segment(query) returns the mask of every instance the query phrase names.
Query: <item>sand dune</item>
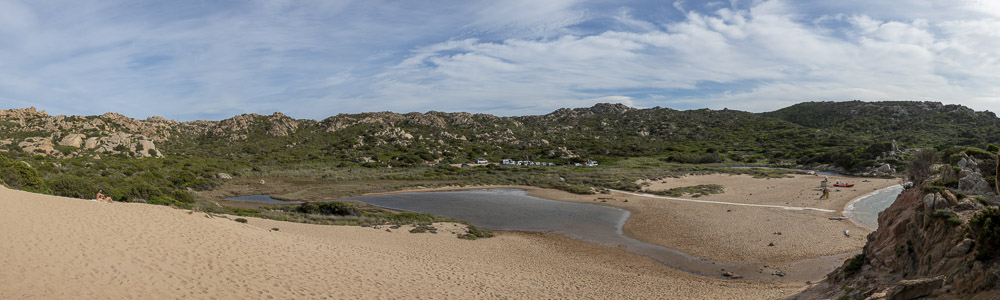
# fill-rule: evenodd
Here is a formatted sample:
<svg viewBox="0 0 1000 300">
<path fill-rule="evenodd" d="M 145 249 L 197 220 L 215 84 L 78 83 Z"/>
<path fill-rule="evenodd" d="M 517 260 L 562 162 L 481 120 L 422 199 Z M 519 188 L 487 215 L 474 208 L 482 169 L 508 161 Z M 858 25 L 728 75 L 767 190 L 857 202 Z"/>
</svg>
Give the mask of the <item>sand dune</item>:
<svg viewBox="0 0 1000 300">
<path fill-rule="evenodd" d="M 615 298 L 771 299 L 789 295 L 800 288 L 794 285 L 727 281 L 703 278 L 664 267 L 651 260 L 619 250 L 546 234 L 501 232 L 496 238 L 473 241 L 459 240 L 452 233 L 410 234 L 403 228 L 390 232 L 380 229 L 297 224 L 250 218 L 248 225 L 223 218 L 208 218 L 205 214 L 151 205 L 123 203 L 109 204 L 29 193 L 0 188 L 0 299 L 190 298 L 331 299 L 358 298 Z M 444 231 L 458 231 L 458 225 L 440 224 Z"/>
</svg>

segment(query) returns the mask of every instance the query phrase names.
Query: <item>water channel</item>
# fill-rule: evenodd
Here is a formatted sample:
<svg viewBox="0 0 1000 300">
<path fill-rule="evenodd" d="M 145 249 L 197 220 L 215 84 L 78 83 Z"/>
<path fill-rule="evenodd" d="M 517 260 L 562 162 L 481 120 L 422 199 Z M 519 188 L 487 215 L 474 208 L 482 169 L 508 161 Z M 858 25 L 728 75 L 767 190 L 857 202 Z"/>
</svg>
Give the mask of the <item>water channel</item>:
<svg viewBox="0 0 1000 300">
<path fill-rule="evenodd" d="M 640 241 L 624 235 L 621 229 L 629 216 L 629 211 L 613 207 L 557 201 L 530 196 L 525 190 L 505 188 L 457 191 L 400 193 L 348 198 L 338 200 L 354 200 L 389 209 L 426 213 L 461 219 L 490 230 L 549 232 L 568 236 L 613 247 L 622 247 L 630 252 L 650 257 L 666 265 L 682 270 L 707 276 L 720 277 L 723 270 L 742 275 L 746 280 L 797 281 L 817 280 L 841 264 L 850 254 L 835 255 L 793 262 L 783 271 L 785 276 L 773 275 L 778 270 L 765 267 L 766 262 L 749 262 L 737 263 L 717 262 L 693 256 L 677 250 Z M 275 201 L 286 203 L 282 200 L 258 198 L 231 198 L 227 200 L 268 202 Z"/>
</svg>

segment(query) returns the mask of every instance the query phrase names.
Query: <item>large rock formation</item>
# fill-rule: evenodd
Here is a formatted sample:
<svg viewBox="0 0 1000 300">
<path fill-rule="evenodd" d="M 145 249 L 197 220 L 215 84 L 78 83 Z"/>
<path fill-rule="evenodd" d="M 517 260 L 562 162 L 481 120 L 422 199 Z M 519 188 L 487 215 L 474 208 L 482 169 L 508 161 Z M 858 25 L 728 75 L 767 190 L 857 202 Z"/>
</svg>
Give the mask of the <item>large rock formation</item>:
<svg viewBox="0 0 1000 300">
<path fill-rule="evenodd" d="M 960 198 L 948 188 L 935 193 L 935 189 L 910 188 L 900 195 L 895 202 L 878 216 L 879 228 L 869 235 L 863 253 L 828 275 L 826 279 L 791 299 L 917 299 L 923 297 L 934 299 L 964 299 L 985 296 L 1000 297 L 1000 258 L 977 260 L 974 254 L 978 242 L 972 238 L 967 224 L 971 218 L 985 209 L 984 204 L 997 203 L 997 194 L 989 189 L 981 190 L 982 176 L 971 167 L 976 162 L 971 158 L 962 165 L 968 188 L 958 188 L 963 193 L 980 192 Z"/>
<path fill-rule="evenodd" d="M 86 136 L 82 134 L 69 134 L 62 138 L 58 145 L 79 148 L 83 145 L 84 139 Z"/>
<path fill-rule="evenodd" d="M 59 153 L 54 147 L 55 146 L 50 138 L 42 137 L 28 137 L 18 144 L 22 151 L 27 153 L 41 155 L 51 155 Z"/>
<path fill-rule="evenodd" d="M 67 158 L 87 156 L 98 157 L 97 153 L 118 154 L 128 154 L 133 157 L 164 157 L 156 147 L 155 142 L 164 142 L 177 133 L 183 132 L 196 133 L 200 131 L 197 126 L 168 120 L 161 117 L 151 117 L 143 121 L 137 120 L 110 112 L 100 116 L 50 116 L 43 111 L 39 112 L 34 108 L 18 109 L 0 110 L 0 121 L 17 124 L 11 128 L 4 128 L 10 132 L 29 132 L 37 135 L 17 140 L 10 140 L 9 144 L 16 144 L 18 150 L 34 155 L 40 155 L 58 158 Z"/>
</svg>

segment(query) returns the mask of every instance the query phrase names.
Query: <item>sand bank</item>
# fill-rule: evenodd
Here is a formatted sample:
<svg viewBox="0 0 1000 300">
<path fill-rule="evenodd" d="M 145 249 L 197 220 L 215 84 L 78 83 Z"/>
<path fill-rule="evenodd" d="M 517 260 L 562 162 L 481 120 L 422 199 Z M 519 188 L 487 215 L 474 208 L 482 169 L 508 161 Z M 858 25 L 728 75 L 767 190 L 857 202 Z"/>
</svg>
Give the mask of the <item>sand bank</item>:
<svg viewBox="0 0 1000 300">
<path fill-rule="evenodd" d="M 459 230 L 458 226 L 443 224 L 441 234 L 410 234 L 405 227 L 397 230 L 300 224 L 250 218 L 247 224 L 161 206 L 124 203 L 108 204 L 28 193 L 0 188 L 0 299 L 49 298 L 303 298 L 312 299 L 377 298 L 669 298 L 715 299 L 749 298 L 772 299 L 790 295 L 800 288 L 793 285 L 728 281 L 705 278 L 670 269 L 647 258 L 616 249 L 540 233 L 501 233 L 495 238 L 473 241 L 460 240 L 447 231 Z"/>
<path fill-rule="evenodd" d="M 757 179 L 747 175 L 714 174 L 665 179 L 649 182 L 648 190 L 660 190 L 702 184 L 719 184 L 724 186 L 726 193 L 692 198 L 700 200 L 753 204 L 818 208 L 833 211 L 828 212 L 676 201 L 637 196 L 620 193 L 582 196 L 551 190 L 532 189 L 530 194 L 549 199 L 607 205 L 630 210 L 632 214 L 623 229 L 625 234 L 643 241 L 679 250 L 707 259 L 730 262 L 764 262 L 769 265 L 781 267 L 790 262 L 810 258 L 840 254 L 860 250 L 865 242 L 865 236 L 872 231 L 848 221 L 831 221 L 829 217 L 842 215 L 841 210 L 851 200 L 899 182 L 895 179 L 868 179 L 872 182 L 862 182 L 863 178 L 830 177 L 831 181 L 841 180 L 857 184 L 852 188 L 833 189 L 830 199 L 820 199 L 819 183 L 823 176 L 796 175 L 792 178 L 770 179 Z M 844 230 L 850 230 L 850 237 L 843 235 Z"/>
</svg>

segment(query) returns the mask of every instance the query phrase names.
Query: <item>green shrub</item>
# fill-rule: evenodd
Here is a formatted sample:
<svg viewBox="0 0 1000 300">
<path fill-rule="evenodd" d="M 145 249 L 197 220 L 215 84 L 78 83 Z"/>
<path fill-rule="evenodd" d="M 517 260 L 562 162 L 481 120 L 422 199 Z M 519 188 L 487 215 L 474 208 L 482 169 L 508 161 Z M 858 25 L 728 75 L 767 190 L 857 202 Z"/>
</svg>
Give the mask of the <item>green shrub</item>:
<svg viewBox="0 0 1000 300">
<path fill-rule="evenodd" d="M 377 215 L 385 218 L 389 223 L 396 224 L 428 223 L 434 222 L 445 221 L 449 221 L 453 219 L 450 219 L 428 214 L 409 212 L 400 212 L 396 213 L 380 214 Z"/>
<path fill-rule="evenodd" d="M 980 159 L 988 159 L 995 158 L 996 152 L 991 152 L 981 149 L 973 147 L 969 147 L 964 151 L 967 155 Z"/>
<path fill-rule="evenodd" d="M 0 155 L 0 179 L 11 188 L 24 190 L 29 192 L 46 193 L 49 191 L 44 181 L 36 169 L 21 161 L 11 160 L 4 156 Z"/>
<path fill-rule="evenodd" d="M 458 238 L 469 240 L 473 240 L 481 238 L 490 238 L 495 235 L 491 232 L 476 226 L 470 225 L 467 228 L 467 234 L 458 235 Z"/>
<path fill-rule="evenodd" d="M 679 197 L 685 194 L 690 194 L 694 197 L 699 197 L 705 195 L 724 193 L 724 188 L 722 185 L 714 184 L 705 184 L 699 185 L 674 188 L 664 191 L 650 191 L 650 193 L 673 197 Z"/>
<path fill-rule="evenodd" d="M 975 214 L 969 221 L 968 228 L 972 236 L 976 241 L 976 249 L 975 258 L 978 260 L 988 260 L 996 257 L 1000 251 L 1000 208 L 996 207 L 988 207 Z"/>
<path fill-rule="evenodd" d="M 931 213 L 933 217 L 945 219 L 947 223 L 953 226 L 957 226 L 962 224 L 962 221 L 952 212 L 948 210 L 942 209 L 938 209 Z"/>
<path fill-rule="evenodd" d="M 361 215 L 361 210 L 347 203 L 336 201 L 330 202 L 311 202 L 300 204 L 294 211 L 305 214 L 335 215 L 340 216 L 352 215 L 356 216 Z"/>
<path fill-rule="evenodd" d="M 594 190 L 590 187 L 589 186 L 577 185 L 567 185 L 562 188 L 562 190 L 572 193 L 577 194 L 594 194 Z"/>
<path fill-rule="evenodd" d="M 80 177 L 69 175 L 59 175 L 48 181 L 48 185 L 54 195 L 84 199 L 92 199 L 96 194 L 98 190 L 97 186 L 90 180 Z"/>
<path fill-rule="evenodd" d="M 699 164 L 718 163 L 723 161 L 723 157 L 717 153 L 678 153 L 668 157 L 663 161 L 671 162 L 675 162 L 689 164 Z"/>
<path fill-rule="evenodd" d="M 262 217 L 266 217 L 259 210 L 247 208 L 230 208 L 225 211 L 225 213 L 240 216 Z"/>
<path fill-rule="evenodd" d="M 187 203 L 194 203 L 194 199 L 192 195 L 189 193 L 185 191 L 181 190 L 176 190 L 171 193 L 171 197 L 176 200 L 180 202 Z"/>
<path fill-rule="evenodd" d="M 437 229 L 429 224 L 430 223 L 422 223 L 420 224 L 419 224 L 414 228 L 409 231 L 411 233 L 422 233 L 426 232 L 437 233 Z"/>
<path fill-rule="evenodd" d="M 845 278 L 852 276 L 861 270 L 862 266 L 864 265 L 865 259 L 865 254 L 863 253 L 855 256 L 851 260 L 845 268 L 844 267 L 843 273 Z"/>
<path fill-rule="evenodd" d="M 934 193 L 939 193 L 945 190 L 945 187 L 941 186 L 933 185 L 929 185 L 921 187 L 922 191 L 927 194 Z"/>
<path fill-rule="evenodd" d="M 247 219 L 243 218 L 237 218 L 233 220 L 240 223 L 247 223 L 248 221 Z"/>
</svg>

